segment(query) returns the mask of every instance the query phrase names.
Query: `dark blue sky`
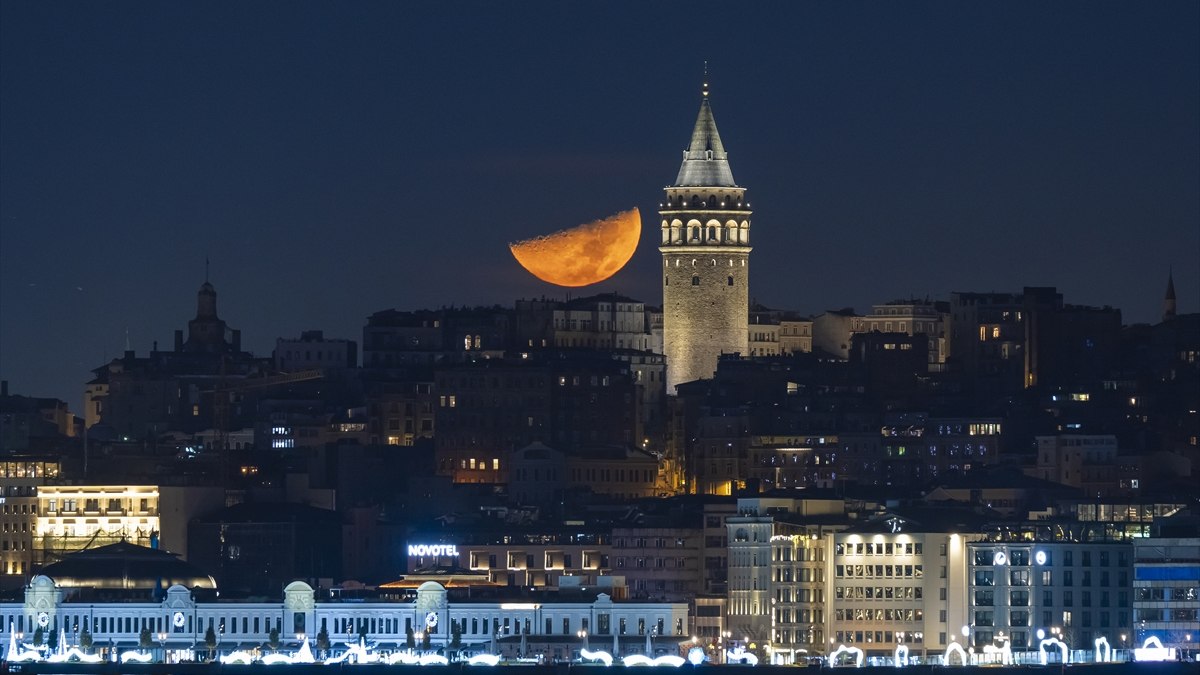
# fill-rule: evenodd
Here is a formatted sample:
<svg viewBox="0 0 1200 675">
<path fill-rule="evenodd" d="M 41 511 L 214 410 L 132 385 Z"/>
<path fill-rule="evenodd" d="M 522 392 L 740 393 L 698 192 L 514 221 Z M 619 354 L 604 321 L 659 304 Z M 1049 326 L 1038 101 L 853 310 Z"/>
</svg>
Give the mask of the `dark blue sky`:
<svg viewBox="0 0 1200 675">
<path fill-rule="evenodd" d="M 289 2 L 42 3 L 0 2 L 0 372 L 15 392 L 62 397 L 77 407 L 90 369 L 121 353 L 126 337 L 141 354 L 156 340 L 165 349 L 191 316 L 208 255 L 222 314 L 256 353 L 269 354 L 275 338 L 312 328 L 359 340 L 365 317 L 377 309 L 491 303 L 565 291 L 539 282 L 514 264 L 505 243 L 640 206 L 646 228 L 639 252 L 616 278 L 575 294 L 616 290 L 659 304 L 657 205 L 662 187 L 673 180 L 698 107 L 702 62 L 710 61 L 714 111 L 738 182 L 749 187 L 753 206 L 751 295 L 766 304 L 810 313 L 910 296 L 1058 285 L 1069 302 L 1120 306 L 1128 323 L 1157 320 L 1168 267 L 1173 266 L 1182 311 L 1197 311 L 1200 293 L 1200 7 L 1196 2 L 701 3 Z"/>
</svg>

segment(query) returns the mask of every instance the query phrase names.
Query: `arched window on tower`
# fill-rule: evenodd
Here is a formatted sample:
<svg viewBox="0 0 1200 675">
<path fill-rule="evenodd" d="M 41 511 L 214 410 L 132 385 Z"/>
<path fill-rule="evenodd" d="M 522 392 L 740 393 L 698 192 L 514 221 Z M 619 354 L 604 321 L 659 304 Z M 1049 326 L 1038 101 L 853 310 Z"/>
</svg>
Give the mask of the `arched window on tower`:
<svg viewBox="0 0 1200 675">
<path fill-rule="evenodd" d="M 474 338 L 474 348 L 476 349 L 480 349 L 481 347 L 481 336 L 477 334 Z"/>
<path fill-rule="evenodd" d="M 664 286 L 669 285 L 669 277 L 664 277 Z"/>
<path fill-rule="evenodd" d="M 697 275 L 693 275 L 692 280 L 692 285 L 695 286 L 699 286 L 700 284 L 700 277 Z"/>
<path fill-rule="evenodd" d="M 727 285 L 729 286 L 733 286 L 734 284 L 734 277 L 731 275 L 727 277 Z"/>
</svg>

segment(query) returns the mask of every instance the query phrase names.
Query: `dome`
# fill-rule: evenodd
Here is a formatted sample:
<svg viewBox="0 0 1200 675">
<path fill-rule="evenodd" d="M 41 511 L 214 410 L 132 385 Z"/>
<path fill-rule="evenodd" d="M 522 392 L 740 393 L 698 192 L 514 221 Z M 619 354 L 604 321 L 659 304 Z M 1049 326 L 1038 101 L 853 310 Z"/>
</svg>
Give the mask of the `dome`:
<svg viewBox="0 0 1200 675">
<path fill-rule="evenodd" d="M 68 554 L 63 560 L 46 566 L 30 584 L 36 585 L 45 577 L 62 589 L 78 588 L 142 590 L 165 589 L 174 585 L 192 588 L 216 589 L 215 580 L 189 563 L 179 559 L 178 555 L 166 551 L 139 546 L 126 542 L 113 544 Z"/>
</svg>

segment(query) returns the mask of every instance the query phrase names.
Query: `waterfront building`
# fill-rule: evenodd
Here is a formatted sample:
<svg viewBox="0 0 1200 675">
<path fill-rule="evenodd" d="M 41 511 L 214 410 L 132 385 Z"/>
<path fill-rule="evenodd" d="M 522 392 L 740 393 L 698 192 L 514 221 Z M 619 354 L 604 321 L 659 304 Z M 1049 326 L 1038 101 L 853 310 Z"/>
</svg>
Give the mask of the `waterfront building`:
<svg viewBox="0 0 1200 675">
<path fill-rule="evenodd" d="M 725 518 L 728 541 L 728 565 L 726 635 L 722 635 L 724 648 L 741 648 L 755 653 L 762 662 L 793 663 L 804 654 L 822 652 L 828 628 L 829 537 L 846 527 L 844 500 L 833 498 L 762 497 L 738 499 L 736 515 Z"/>
<path fill-rule="evenodd" d="M 1038 648 L 1037 631 L 1057 637 L 1073 649 L 1090 649 L 1097 638 L 1104 637 L 1114 649 L 1132 646 L 1122 637 L 1130 634 L 1132 578 L 1134 546 L 1127 540 L 1105 538 L 1103 528 L 1071 524 L 1034 523 L 999 526 L 967 547 L 968 579 L 970 583 L 969 612 L 961 625 L 967 627 L 971 644 L 978 652 L 986 645 L 999 646 L 998 640 L 1007 640 L 1013 650 L 1030 650 Z M 960 629 L 956 623 L 950 630 Z"/>
<path fill-rule="evenodd" d="M 1134 646 L 1141 646 L 1147 638 L 1158 638 L 1164 647 L 1180 649 L 1194 654 L 1200 647 L 1200 535 L 1200 517 L 1188 511 L 1156 522 L 1154 537 L 1134 539 L 1133 609 L 1134 613 Z"/>
<path fill-rule="evenodd" d="M 623 602 L 597 590 L 568 594 L 474 597 L 454 594 L 436 582 L 425 582 L 406 600 L 356 599 L 344 601 L 318 599 L 313 587 L 299 580 L 284 587 L 281 599 L 239 602 L 204 599 L 183 584 L 171 585 L 159 600 L 147 598 L 135 601 L 80 601 L 51 577 L 38 575 L 27 586 L 23 602 L 0 603 L 1 639 L 7 642 L 11 630 L 28 642 L 38 630 L 44 636 L 59 630 L 68 646 L 78 646 L 83 635 L 101 653 L 138 648 L 145 633 L 167 662 L 187 661 L 239 650 L 255 652 L 275 634 L 289 651 L 298 648 L 302 640 L 327 640 L 336 652 L 361 639 L 383 653 L 404 649 L 411 636 L 437 650 L 474 652 L 497 651 L 513 656 L 541 654 L 545 660 L 575 659 L 586 645 L 620 654 L 643 653 L 646 643 L 658 652 L 676 654 L 688 637 L 689 617 L 686 603 Z"/>
<path fill-rule="evenodd" d="M 410 575 L 436 570 L 467 571 L 483 576 L 487 584 L 522 588 L 556 588 L 562 586 L 591 586 L 601 583 L 600 579 L 611 573 L 610 556 L 611 540 L 608 532 L 578 523 L 537 527 L 490 519 L 471 526 L 464 524 L 453 528 L 451 532 L 419 531 L 409 536 L 407 571 Z"/>
<path fill-rule="evenodd" d="M 829 650 L 844 645 L 861 648 L 867 657 L 890 657 L 901 644 L 915 654 L 941 653 L 958 635 L 959 627 L 968 624 L 966 557 L 969 543 L 982 518 L 971 510 L 947 505 L 899 513 L 891 511 L 877 514 L 845 530 L 828 535 L 827 575 L 831 592 L 824 619 Z"/>
</svg>

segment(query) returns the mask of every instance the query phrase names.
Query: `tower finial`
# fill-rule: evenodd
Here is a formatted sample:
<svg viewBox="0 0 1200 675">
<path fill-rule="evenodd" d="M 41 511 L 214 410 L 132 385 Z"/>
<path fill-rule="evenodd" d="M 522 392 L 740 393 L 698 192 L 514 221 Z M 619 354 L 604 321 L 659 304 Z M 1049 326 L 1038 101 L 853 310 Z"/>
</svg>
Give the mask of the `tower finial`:
<svg viewBox="0 0 1200 675">
<path fill-rule="evenodd" d="M 209 283 L 209 258 L 206 254 L 205 265 L 205 283 Z"/>
<path fill-rule="evenodd" d="M 704 62 L 704 73 L 702 87 L 702 96 L 707 98 L 709 94 L 708 87 L 709 89 L 708 78 L 708 63 L 706 59 Z"/>
</svg>

